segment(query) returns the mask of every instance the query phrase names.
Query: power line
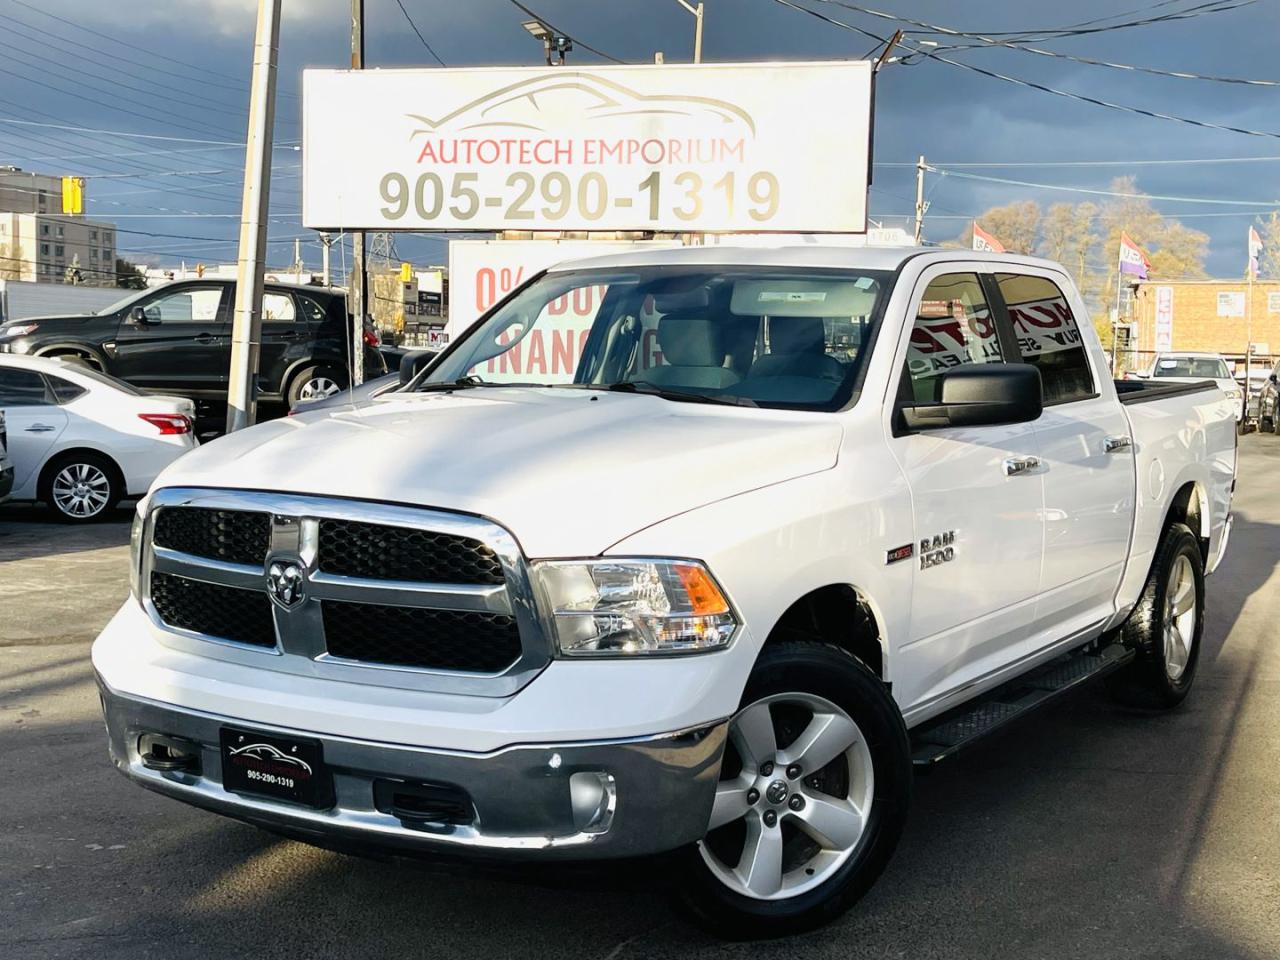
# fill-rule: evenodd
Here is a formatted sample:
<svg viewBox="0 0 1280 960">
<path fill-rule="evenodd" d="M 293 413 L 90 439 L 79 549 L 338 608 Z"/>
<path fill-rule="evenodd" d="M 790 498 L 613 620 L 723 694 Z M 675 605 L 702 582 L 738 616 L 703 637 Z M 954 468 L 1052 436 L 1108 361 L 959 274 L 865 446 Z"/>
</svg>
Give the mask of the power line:
<svg viewBox="0 0 1280 960">
<path fill-rule="evenodd" d="M 448 66 L 438 55 L 419 29 L 401 0 L 395 0 L 400 10 L 418 38 L 431 56 L 442 67 Z"/>
<path fill-rule="evenodd" d="M 41 63 L 54 65 L 59 72 L 69 72 L 89 78 L 91 82 L 110 84 L 115 87 L 160 100 L 176 103 L 185 103 L 174 95 L 171 89 L 159 94 L 143 86 L 136 86 L 103 74 L 81 69 L 53 58 L 45 56 L 4 43 L 0 43 L 0 48 L 11 51 L 11 55 L 18 55 L 17 62 L 38 70 L 43 69 Z M 245 115 L 244 109 L 233 109 L 222 103 L 194 94 L 184 94 L 187 99 L 185 105 L 189 107 L 192 102 L 200 104 L 203 109 L 212 111 L 242 119 Z M 154 81 L 146 81 L 155 86 L 160 86 Z M 35 62 L 28 61 L 26 57 L 34 58 Z"/>
<path fill-rule="evenodd" d="M 509 0 L 512 4 L 528 16 L 542 23 L 551 31 L 572 41 L 575 45 L 595 54 L 600 57 L 616 64 L 626 64 L 622 60 L 591 46 L 578 38 L 556 27 L 545 18 L 536 13 L 518 0 Z"/>
<path fill-rule="evenodd" d="M 30 78 L 22 74 L 0 68 L 0 73 L 13 77 L 30 84 L 64 94 L 77 100 L 96 105 L 120 113 L 194 132 L 202 132 L 199 128 L 175 121 L 172 116 L 166 117 L 127 108 L 85 95 L 81 92 L 66 89 L 51 83 Z"/>
<path fill-rule="evenodd" d="M 1131 199 L 1145 199 L 1175 202 L 1237 206 L 1263 206 L 1272 205 L 1280 207 L 1280 200 L 1271 201 L 1263 200 L 1227 200 L 1219 199 L 1123 192 L 1040 183 L 961 172 L 931 165 L 926 168 L 938 174 L 962 179 L 1066 192 Z"/>
<path fill-rule="evenodd" d="M 198 83 L 203 86 L 231 91 L 242 97 L 248 90 L 207 80 L 192 80 L 190 69 L 185 73 L 166 70 L 147 63 L 135 63 L 137 67 L 157 73 L 172 79 L 164 81 L 157 81 L 131 72 L 118 65 L 97 59 L 78 52 L 72 53 L 54 45 L 54 49 L 115 70 L 125 75 L 147 82 L 164 84 L 176 79 L 188 83 Z M 100 47 L 83 43 L 43 29 L 19 19 L 0 14 L 1 19 L 62 43 L 95 53 L 101 52 Z M 40 40 L 20 31 L 14 31 L 20 36 L 35 43 L 50 45 L 49 40 Z"/>
<path fill-rule="evenodd" d="M 87 127 L 83 126 L 33 121 L 15 118 L 0 118 L 1 123 L 52 128 L 81 133 L 101 134 L 119 137 L 133 138 L 239 147 L 247 145 L 242 141 L 214 140 L 149 134 Z M 277 142 L 276 149 L 296 149 L 296 141 Z"/>
<path fill-rule="evenodd" d="M 913 48 L 929 58 L 995 79 L 1058 96 L 1118 111 L 1200 127 L 1251 136 L 1280 139 L 1280 132 L 1262 131 L 1194 119 L 1100 99 L 1056 88 L 989 70 L 923 50 Z"/>
<path fill-rule="evenodd" d="M 94 30 L 76 22 L 48 12 L 22 0 L 10 0 L 10 2 L 43 16 L 57 21 L 81 31 L 162 60 L 181 66 L 189 72 L 195 71 L 214 77 L 231 80 L 239 87 L 247 91 L 249 85 L 244 81 L 231 75 L 196 66 L 188 62 L 167 56 L 152 49 L 127 42 L 105 33 Z M 296 95 L 281 92 L 280 95 L 296 99 Z"/>
<path fill-rule="evenodd" d="M 1030 35 L 1042 35 L 1042 39 L 1058 39 L 1066 37 L 1081 36 L 1187 19 L 1229 11 L 1253 4 L 1258 0 L 1208 0 L 1186 9 L 1161 15 L 1113 24 L 1091 26 L 1121 15 L 1115 15 L 1062 28 L 1049 28 L 1038 30 L 1000 31 L 962 31 L 906 17 L 856 5 L 845 0 L 817 0 L 817 2 L 831 3 L 869 16 L 924 28 L 922 32 L 969 38 L 1001 36 L 1023 37 L 1024 43 Z M 1148 9 L 1155 9 L 1168 4 L 1158 3 Z M 908 31 L 915 34 L 922 31 Z"/>
<path fill-rule="evenodd" d="M 1028 161 L 991 161 L 947 163 L 938 161 L 937 166 L 948 168 L 979 167 L 992 168 L 1031 167 L 1125 167 L 1151 165 L 1186 165 L 1228 163 L 1273 162 L 1280 161 L 1280 155 L 1270 156 L 1201 158 L 1166 158 L 1131 160 Z M 885 162 L 876 161 L 875 166 L 879 167 L 916 169 L 917 161 Z"/>
<path fill-rule="evenodd" d="M 969 38 L 979 41 L 980 45 L 995 46 L 1085 64 L 1172 78 L 1185 79 L 1232 84 L 1272 87 L 1280 86 L 1280 81 L 1206 75 L 1180 71 L 1171 71 L 1072 55 L 1037 47 L 1026 46 L 1018 42 L 997 39 L 992 36 L 968 32 L 884 13 L 850 3 L 845 0 L 816 0 L 816 2 L 828 3 L 861 13 L 894 21 L 927 27 L 932 32 L 944 35 Z M 1234 6 L 1221 9 L 1235 9 Z"/>
<path fill-rule="evenodd" d="M 938 53 L 909 44 L 904 40 L 902 45 L 916 54 L 992 78 L 1054 95 L 1119 111 L 1206 128 L 1252 136 L 1280 139 L 1280 132 L 1260 131 L 1188 118 L 1104 100 L 1056 88 L 989 70 L 945 57 Z M 867 31 L 857 26 L 803 7 L 788 0 L 774 0 L 782 5 L 808 13 L 836 26 L 864 35 L 869 35 Z M 817 2 L 835 2 L 835 0 L 817 0 Z"/>
</svg>

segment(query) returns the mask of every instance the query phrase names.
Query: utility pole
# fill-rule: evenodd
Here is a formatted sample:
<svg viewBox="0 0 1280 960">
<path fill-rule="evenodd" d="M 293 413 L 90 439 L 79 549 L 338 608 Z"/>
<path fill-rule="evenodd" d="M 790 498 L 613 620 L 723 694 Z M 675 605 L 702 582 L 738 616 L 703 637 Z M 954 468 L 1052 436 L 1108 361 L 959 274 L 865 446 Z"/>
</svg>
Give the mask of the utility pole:
<svg viewBox="0 0 1280 960">
<path fill-rule="evenodd" d="M 924 155 L 920 155 L 918 161 L 916 169 L 916 193 L 914 238 L 917 245 L 922 243 L 923 222 L 927 206 L 925 199 L 925 185 L 924 180 L 927 167 Z"/>
<path fill-rule="evenodd" d="M 697 64 L 702 62 L 702 48 L 704 17 L 704 4 L 700 2 L 695 5 L 685 0 L 676 0 L 684 9 L 695 17 L 695 32 L 693 62 Z"/>
<path fill-rule="evenodd" d="M 259 0 L 250 100 L 233 325 L 227 420 L 227 433 L 252 425 L 256 414 L 256 394 L 261 334 L 261 310 L 273 139 L 281 0 Z"/>
<path fill-rule="evenodd" d="M 363 231 L 352 232 L 353 251 L 353 272 L 349 279 L 348 304 L 354 321 L 351 336 L 351 387 L 358 386 L 364 382 L 364 318 L 367 311 L 368 290 L 365 257 L 365 235 Z M 364 69 L 364 0 L 351 0 L 351 68 L 358 71 Z"/>
</svg>

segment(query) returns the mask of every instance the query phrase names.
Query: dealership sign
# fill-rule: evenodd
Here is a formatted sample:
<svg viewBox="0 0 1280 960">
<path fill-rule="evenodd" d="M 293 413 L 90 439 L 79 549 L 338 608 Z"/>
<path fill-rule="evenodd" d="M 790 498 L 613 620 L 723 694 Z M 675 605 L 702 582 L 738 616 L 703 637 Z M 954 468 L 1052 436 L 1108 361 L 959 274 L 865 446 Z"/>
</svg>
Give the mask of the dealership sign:
<svg viewBox="0 0 1280 960">
<path fill-rule="evenodd" d="M 865 231 L 871 113 L 871 64 L 865 61 L 849 62 L 634 66 L 583 69 L 511 68 L 346 71 L 308 70 L 304 76 L 303 224 L 316 229 L 422 230 L 769 231 L 858 232 Z"/>
</svg>

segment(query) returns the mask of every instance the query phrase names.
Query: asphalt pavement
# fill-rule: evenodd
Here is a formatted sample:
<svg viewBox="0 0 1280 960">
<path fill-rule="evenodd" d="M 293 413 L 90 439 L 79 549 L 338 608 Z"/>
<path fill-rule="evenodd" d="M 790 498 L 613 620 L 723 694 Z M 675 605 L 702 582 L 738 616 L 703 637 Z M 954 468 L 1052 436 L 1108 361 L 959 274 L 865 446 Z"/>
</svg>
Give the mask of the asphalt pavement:
<svg viewBox="0 0 1280 960">
<path fill-rule="evenodd" d="M 686 925 L 670 907 L 662 889 L 671 881 L 663 863 L 516 872 L 352 858 L 288 841 L 142 791 L 115 773 L 108 762 L 87 643 L 126 595 L 127 509 L 116 522 L 71 530 L 28 508 L 0 507 L 0 904 L 0 956 L 10 960 L 150 958 L 449 958 L 455 960 L 560 957 L 623 960 L 645 957 L 999 958 L 1197 960 L 1280 958 L 1280 652 L 1273 641 L 1280 607 L 1280 436 L 1243 437 L 1236 525 L 1229 556 L 1209 584 L 1205 642 L 1196 688 L 1181 709 L 1156 715 L 1115 706 L 1098 685 L 1090 686 L 920 778 L 905 837 L 884 876 L 856 908 L 837 924 L 803 937 L 761 944 L 723 944 Z"/>
</svg>

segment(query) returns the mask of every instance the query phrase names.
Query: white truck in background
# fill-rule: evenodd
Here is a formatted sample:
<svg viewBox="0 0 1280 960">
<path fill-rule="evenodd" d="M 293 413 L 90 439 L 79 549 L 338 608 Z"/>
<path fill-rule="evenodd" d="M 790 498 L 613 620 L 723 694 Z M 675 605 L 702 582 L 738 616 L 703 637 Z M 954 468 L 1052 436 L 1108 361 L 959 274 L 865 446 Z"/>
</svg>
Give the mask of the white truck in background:
<svg viewBox="0 0 1280 960">
<path fill-rule="evenodd" d="M 913 772 L 1086 680 L 1105 674 L 1117 697 L 1171 708 L 1189 693 L 1200 656 L 1206 578 L 1226 551 L 1237 454 L 1233 406 L 1214 383 L 1113 382 L 1081 297 L 1062 268 L 1039 259 L 951 250 L 718 247 L 636 253 L 554 266 L 503 299 L 402 390 L 257 426 L 200 447 L 165 472 L 136 511 L 130 596 L 92 648 L 115 766 L 142 787 L 308 840 L 512 859 L 674 856 L 670 882 L 693 915 L 728 937 L 771 936 L 812 927 L 840 914 L 869 887 L 887 862 L 905 825 Z M 562 330 L 563 304 L 576 295 L 595 306 L 585 330 Z"/>
</svg>

